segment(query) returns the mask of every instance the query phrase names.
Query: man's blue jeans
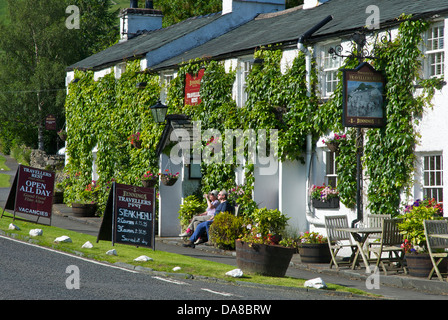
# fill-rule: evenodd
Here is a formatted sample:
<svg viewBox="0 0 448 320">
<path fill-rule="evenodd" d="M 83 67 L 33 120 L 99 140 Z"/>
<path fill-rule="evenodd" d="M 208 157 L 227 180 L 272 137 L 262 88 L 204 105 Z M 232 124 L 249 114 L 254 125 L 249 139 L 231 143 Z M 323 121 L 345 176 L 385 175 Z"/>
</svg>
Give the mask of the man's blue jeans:
<svg viewBox="0 0 448 320">
<path fill-rule="evenodd" d="M 207 238 L 209 235 L 209 228 L 213 220 L 208 220 L 210 221 L 206 221 L 199 224 L 198 225 L 189 240 L 193 242 L 195 242 L 205 231 L 207 234 Z"/>
</svg>

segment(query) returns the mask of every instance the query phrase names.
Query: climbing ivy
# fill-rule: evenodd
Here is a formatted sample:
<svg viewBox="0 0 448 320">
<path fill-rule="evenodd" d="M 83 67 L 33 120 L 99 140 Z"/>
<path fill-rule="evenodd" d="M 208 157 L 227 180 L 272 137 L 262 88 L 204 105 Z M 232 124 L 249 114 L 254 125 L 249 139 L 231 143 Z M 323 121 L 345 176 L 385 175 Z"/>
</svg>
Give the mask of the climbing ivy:
<svg viewBox="0 0 448 320">
<path fill-rule="evenodd" d="M 185 114 L 193 121 L 201 121 L 201 130 L 216 129 L 221 133 L 220 142 L 224 142 L 226 129 L 278 129 L 279 160 L 299 160 L 303 162 L 307 135 L 311 134 L 314 146 L 320 136 L 330 133 L 346 131 L 348 139 L 340 144 L 340 149 L 337 155 L 338 185 L 341 201 L 348 207 L 354 207 L 356 200 L 356 128 L 345 129 L 342 125 L 342 80 L 331 97 L 325 104 L 318 102 L 316 62 L 312 63 L 310 93 L 307 88 L 305 56 L 300 51 L 285 72 L 281 70 L 282 51 L 280 46 L 256 49 L 254 58 L 263 60 L 263 65 L 254 65 L 247 78 L 247 101 L 242 108 L 237 107 L 232 95 L 237 70 L 226 71 L 223 62 L 196 59 L 180 67 L 177 74 L 167 89 L 167 103 L 170 114 Z M 100 177 L 99 184 L 105 186 L 111 179 L 131 184 L 146 170 L 158 171 L 155 151 L 163 127 L 154 124 L 148 107 L 156 102 L 160 94 L 159 76 L 139 72 L 139 63 L 135 61 L 127 64 L 127 70 L 117 81 L 112 73 L 96 81 L 93 80 L 93 72 L 75 72 L 79 82 L 70 84 L 66 105 L 68 137 L 67 146 L 69 161 L 67 168 L 72 177 L 66 193 L 68 201 L 73 201 L 90 181 L 92 170 L 92 148 L 98 147 L 96 163 Z M 411 186 L 415 160 L 414 147 L 418 143 L 417 120 L 424 108 L 430 105 L 438 79 L 420 81 L 419 76 L 421 53 L 419 49 L 422 34 L 428 27 L 428 22 L 403 17 L 398 36 L 394 41 L 376 50 L 377 59 L 371 62 L 377 70 L 381 70 L 387 79 L 386 127 L 379 129 L 365 129 L 365 151 L 363 160 L 366 177 L 369 181 L 368 191 L 369 209 L 374 213 L 397 213 L 400 193 Z M 235 160 L 230 164 L 221 163 L 202 164 L 201 193 L 214 189 L 230 189 L 235 185 L 234 172 L 238 165 Z M 205 71 L 201 84 L 201 103 L 193 106 L 184 104 L 186 73 L 197 74 L 202 67 Z M 244 195 L 239 198 L 240 204 L 253 211 L 256 206 L 252 199 L 254 180 L 254 166 L 248 163 L 244 169 L 246 176 Z M 144 145 L 141 149 L 134 149 L 127 140 L 130 135 L 139 131 Z M 417 80 L 424 88 L 422 95 L 416 96 L 413 84 Z M 345 68 L 354 68 L 359 63 L 354 59 L 347 59 L 344 63 Z M 135 83 L 148 82 L 143 92 L 136 88 Z M 208 150 L 207 141 L 209 137 L 203 137 L 202 148 Z"/>
<path fill-rule="evenodd" d="M 64 196 L 65 200 L 68 204 L 78 201 L 86 188 L 92 181 L 93 148 L 97 147 L 97 155 L 96 164 L 99 178 L 95 185 L 99 189 L 97 201 L 101 204 L 100 213 L 104 208 L 109 191 L 109 187 L 112 180 L 121 183 L 138 185 L 140 176 L 148 170 L 158 171 L 158 160 L 155 153 L 155 149 L 160 137 L 162 128 L 153 122 L 149 107 L 156 102 L 160 95 L 159 76 L 140 73 L 138 60 L 128 63 L 125 71 L 117 81 L 113 72 L 94 82 L 94 73 L 90 71 L 83 72 L 75 71 L 75 78 L 79 80 L 70 84 L 65 106 L 67 122 L 67 145 L 68 163 L 65 169 L 68 176 Z M 140 131 L 141 149 L 134 148 L 128 140 L 129 136 Z M 136 87 L 137 82 L 148 82 L 143 90 Z"/>
<path fill-rule="evenodd" d="M 413 175 L 415 167 L 415 146 L 418 142 L 419 134 L 416 129 L 419 122 L 419 118 L 425 107 L 429 106 L 439 79 L 435 79 L 423 81 L 420 77 L 421 63 L 423 56 L 420 49 L 423 33 L 429 28 L 430 22 L 417 20 L 402 16 L 403 21 L 399 28 L 399 35 L 394 41 L 383 46 L 376 51 L 377 58 L 374 62 L 376 68 L 382 70 L 387 80 L 386 89 L 387 100 L 386 115 L 387 125 L 380 129 L 366 131 L 367 141 L 364 160 L 366 164 L 366 173 L 369 179 L 368 194 L 368 206 L 373 213 L 397 215 L 400 203 L 400 194 L 404 192 L 409 195 L 413 181 Z M 415 83 L 420 83 L 424 89 L 422 94 L 418 95 L 414 86 Z"/>
</svg>

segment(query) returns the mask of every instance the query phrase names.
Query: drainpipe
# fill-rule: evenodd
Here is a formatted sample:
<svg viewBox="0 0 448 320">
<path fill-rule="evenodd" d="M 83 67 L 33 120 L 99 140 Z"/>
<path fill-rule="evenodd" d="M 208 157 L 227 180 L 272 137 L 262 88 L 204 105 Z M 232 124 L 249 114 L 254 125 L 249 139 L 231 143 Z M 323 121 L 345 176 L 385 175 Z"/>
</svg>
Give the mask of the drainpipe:
<svg viewBox="0 0 448 320">
<path fill-rule="evenodd" d="M 309 224 L 314 225 L 318 227 L 324 227 L 324 221 L 316 217 L 311 209 L 311 205 L 309 197 L 308 191 L 310 187 L 310 182 L 312 159 L 314 154 L 312 151 L 312 134 L 308 133 L 306 140 L 306 166 L 307 170 L 306 189 L 307 190 L 306 195 L 305 204 L 306 202 L 306 218 Z M 324 19 L 299 37 L 297 45 L 298 49 L 305 54 L 306 72 L 307 96 L 310 97 L 311 95 L 311 53 L 308 49 L 304 44 L 306 40 L 311 37 L 311 35 L 321 28 L 334 18 L 330 15 Z"/>
</svg>

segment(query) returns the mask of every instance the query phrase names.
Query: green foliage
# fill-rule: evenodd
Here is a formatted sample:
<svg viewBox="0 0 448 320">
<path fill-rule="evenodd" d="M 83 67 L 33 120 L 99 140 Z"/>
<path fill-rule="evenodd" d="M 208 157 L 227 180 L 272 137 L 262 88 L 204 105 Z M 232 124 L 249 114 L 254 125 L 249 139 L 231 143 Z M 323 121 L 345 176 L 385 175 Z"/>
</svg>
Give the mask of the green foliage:
<svg viewBox="0 0 448 320">
<path fill-rule="evenodd" d="M 276 209 L 258 208 L 254 212 L 250 217 L 253 224 L 257 225 L 258 230 L 263 236 L 267 236 L 268 234 L 275 235 L 282 235 L 286 229 L 287 223 L 290 218 L 286 216 L 278 210 Z"/>
<path fill-rule="evenodd" d="M 365 150 L 366 173 L 370 179 L 368 190 L 369 209 L 374 213 L 397 215 L 400 199 L 400 193 L 404 191 L 409 193 L 412 186 L 415 162 L 415 146 L 418 142 L 419 135 L 416 131 L 416 126 L 419 122 L 418 117 L 430 103 L 434 93 L 434 82 L 430 82 L 431 90 L 424 90 L 423 95 L 417 96 L 413 84 L 420 81 L 421 60 L 422 54 L 420 50 L 423 33 L 428 29 L 429 23 L 425 21 L 408 19 L 403 21 L 399 28 L 399 36 L 392 42 L 376 51 L 377 58 L 375 65 L 377 69 L 382 70 L 387 79 L 386 89 L 387 99 L 386 115 L 387 123 L 385 127 L 377 130 L 368 130 L 366 135 L 368 141 Z M 420 82 L 427 88 L 429 82 Z"/>
<path fill-rule="evenodd" d="M 98 45 L 111 44 L 111 29 L 115 30 L 111 23 L 111 13 L 107 13 L 110 6 L 110 0 L 44 0 L 40 1 L 30 0 L 8 0 L 1 6 L 2 10 L 7 10 L 9 21 L 0 20 L 0 85 L 2 89 L 0 93 L 0 119 L 3 128 L 8 128 L 13 134 L 13 138 L 2 130 L 0 132 L 2 143 L 8 151 L 8 144 L 13 144 L 12 139 L 19 145 L 23 143 L 30 147 L 44 149 L 48 152 L 55 152 L 56 133 L 52 131 L 45 131 L 43 127 L 45 115 L 52 114 L 57 118 L 57 124 L 60 129 L 64 124 L 65 74 L 66 67 L 84 58 L 96 50 Z M 67 17 L 66 11 L 67 5 L 79 5 L 81 17 L 80 30 L 68 29 L 65 25 Z"/>
<path fill-rule="evenodd" d="M 183 202 L 180 206 L 179 213 L 179 217 L 182 230 L 183 229 L 185 229 L 189 224 L 191 219 L 197 214 L 205 212 L 205 207 L 204 203 L 199 200 L 195 195 L 191 195 L 187 197 L 186 197 Z"/>
<path fill-rule="evenodd" d="M 68 163 L 65 169 L 72 179 L 70 185 L 66 190 L 64 200 L 68 203 L 75 201 L 79 194 L 92 180 L 92 164 L 93 160 L 92 149 L 97 146 L 97 156 L 96 163 L 99 176 L 99 185 L 105 185 L 113 179 L 118 183 L 133 184 L 140 180 L 142 173 L 149 170 L 158 172 L 158 161 L 155 151 L 163 127 L 155 124 L 150 113 L 149 106 L 156 103 L 160 93 L 159 80 L 158 76 L 136 73 L 139 69 L 139 61 L 127 63 L 126 72 L 123 73 L 120 79 L 116 80 L 113 73 L 94 81 L 92 72 L 76 72 L 74 76 L 80 80 L 76 83 L 71 83 L 66 101 L 66 111 L 68 134 L 67 143 Z M 140 131 L 141 149 L 134 148 L 128 140 L 129 135 Z M 99 199 L 100 206 L 105 206 L 108 194 L 107 188 L 101 188 Z M 137 82 L 147 82 L 146 88 L 142 90 L 135 87 Z"/>
<path fill-rule="evenodd" d="M 403 222 L 398 224 L 399 230 L 403 234 L 404 238 L 408 240 L 414 247 L 418 246 L 424 250 L 427 250 L 426 243 L 426 238 L 424 232 L 424 220 L 441 220 L 442 218 L 438 212 L 438 208 L 429 206 L 429 207 L 422 204 L 420 206 L 415 206 L 408 212 L 400 216 L 400 218 L 403 218 Z"/>
<path fill-rule="evenodd" d="M 209 232 L 212 243 L 219 248 L 229 250 L 235 249 L 235 240 L 239 238 L 245 231 L 243 223 L 243 219 L 241 217 L 237 217 L 232 214 L 228 212 L 222 212 L 215 216 L 213 223 L 210 226 Z"/>
</svg>

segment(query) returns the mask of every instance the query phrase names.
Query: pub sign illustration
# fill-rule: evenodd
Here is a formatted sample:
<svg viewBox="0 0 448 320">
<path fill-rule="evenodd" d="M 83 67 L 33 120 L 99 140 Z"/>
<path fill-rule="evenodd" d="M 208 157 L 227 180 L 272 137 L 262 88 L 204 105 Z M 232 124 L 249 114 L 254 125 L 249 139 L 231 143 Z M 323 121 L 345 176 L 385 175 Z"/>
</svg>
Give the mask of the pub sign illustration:
<svg viewBox="0 0 448 320">
<path fill-rule="evenodd" d="M 384 107 L 385 103 L 385 99 L 384 95 L 385 89 L 385 80 L 381 72 L 377 71 L 369 64 L 364 62 L 354 69 L 343 69 L 343 125 L 346 127 L 381 127 L 385 125 Z"/>
</svg>

